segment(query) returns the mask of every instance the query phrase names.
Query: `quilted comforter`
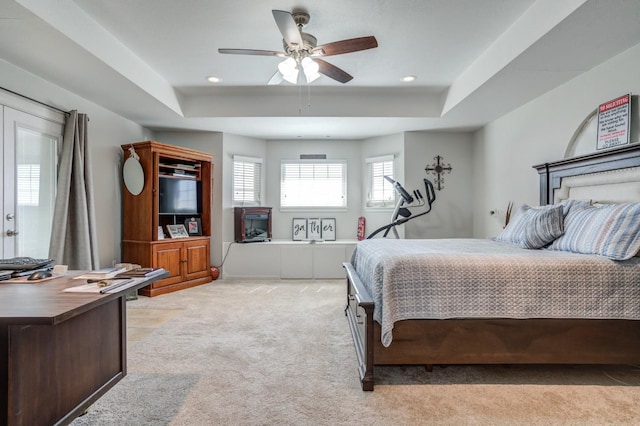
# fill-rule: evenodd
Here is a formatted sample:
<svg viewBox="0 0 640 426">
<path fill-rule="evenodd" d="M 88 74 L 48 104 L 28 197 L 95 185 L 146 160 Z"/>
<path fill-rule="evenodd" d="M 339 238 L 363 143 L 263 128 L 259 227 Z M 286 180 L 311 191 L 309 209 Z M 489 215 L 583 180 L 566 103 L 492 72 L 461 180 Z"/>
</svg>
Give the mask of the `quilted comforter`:
<svg viewBox="0 0 640 426">
<path fill-rule="evenodd" d="M 368 288 L 375 302 L 374 317 L 382 326 L 382 345 L 389 346 L 393 340 L 392 330 L 395 322 L 408 319 L 492 318 L 559 318 L 640 319 L 640 257 L 624 261 L 615 261 L 599 256 L 547 250 L 528 250 L 511 244 L 485 239 L 447 239 L 413 240 L 372 239 L 359 242 L 352 257 L 351 262 L 361 280 Z"/>
</svg>

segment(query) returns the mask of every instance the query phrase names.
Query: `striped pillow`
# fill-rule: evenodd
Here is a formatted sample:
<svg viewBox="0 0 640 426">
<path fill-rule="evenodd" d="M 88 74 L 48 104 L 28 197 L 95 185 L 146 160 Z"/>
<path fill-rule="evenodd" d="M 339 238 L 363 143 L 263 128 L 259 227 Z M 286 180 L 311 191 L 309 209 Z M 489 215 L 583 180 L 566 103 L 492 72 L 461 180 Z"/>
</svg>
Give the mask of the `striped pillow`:
<svg viewBox="0 0 640 426">
<path fill-rule="evenodd" d="M 634 256 L 640 249 L 640 203 L 627 203 L 623 204 L 596 206 L 584 209 L 578 209 L 574 212 L 570 212 L 565 221 L 565 234 L 551 245 L 550 249 L 568 251 L 578 253 L 600 255 L 615 260 L 626 260 Z"/>
<path fill-rule="evenodd" d="M 498 241 L 506 242 L 520 245 L 521 247 L 531 249 L 544 247 L 563 234 L 563 205 L 549 206 L 545 206 L 541 208 L 532 208 L 525 204 L 518 209 L 505 229 L 494 239 Z"/>
<path fill-rule="evenodd" d="M 564 233 L 564 223 L 563 206 L 558 206 L 553 208 L 537 209 L 531 209 L 526 212 L 527 225 L 524 229 L 524 231 L 520 245 L 525 248 L 532 249 L 542 248 L 555 240 Z"/>
</svg>

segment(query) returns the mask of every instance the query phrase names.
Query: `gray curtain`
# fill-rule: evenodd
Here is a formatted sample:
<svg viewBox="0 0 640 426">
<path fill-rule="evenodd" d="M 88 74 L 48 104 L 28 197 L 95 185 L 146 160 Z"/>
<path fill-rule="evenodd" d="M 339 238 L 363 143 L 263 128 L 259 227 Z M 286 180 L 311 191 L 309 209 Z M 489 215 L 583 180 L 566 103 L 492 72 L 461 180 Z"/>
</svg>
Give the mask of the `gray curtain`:
<svg viewBox="0 0 640 426">
<path fill-rule="evenodd" d="M 91 270 L 99 268 L 99 259 L 97 247 L 93 185 L 90 163 L 90 154 L 87 133 L 88 118 L 86 114 L 78 114 L 77 110 L 72 110 L 66 122 L 61 154 L 59 163 L 57 189 L 49 252 L 49 256 L 58 264 L 68 265 L 70 270 Z"/>
</svg>

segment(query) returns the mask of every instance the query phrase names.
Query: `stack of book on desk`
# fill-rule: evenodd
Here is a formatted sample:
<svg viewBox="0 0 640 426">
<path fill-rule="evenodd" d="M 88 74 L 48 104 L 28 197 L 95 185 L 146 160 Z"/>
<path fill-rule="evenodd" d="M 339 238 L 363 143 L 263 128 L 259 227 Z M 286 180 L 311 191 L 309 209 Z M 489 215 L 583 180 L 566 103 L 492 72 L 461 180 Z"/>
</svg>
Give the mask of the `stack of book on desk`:
<svg viewBox="0 0 640 426">
<path fill-rule="evenodd" d="M 147 278 L 159 275 L 165 272 L 165 268 L 136 268 L 134 269 L 126 270 L 115 275 L 120 278 L 127 278 L 125 277 L 134 278 L 140 278 L 147 277 Z"/>
<path fill-rule="evenodd" d="M 111 277 L 98 281 L 98 285 L 102 287 L 99 292 L 102 294 L 113 292 L 115 290 L 120 290 L 141 279 L 152 277 L 166 272 L 163 268 L 135 268 L 122 271 Z M 95 280 L 87 280 L 88 283 L 97 281 Z"/>
<path fill-rule="evenodd" d="M 126 271 L 126 268 L 122 267 L 113 267 L 109 268 L 105 268 L 91 271 L 86 273 L 81 277 L 88 279 L 106 279 L 115 277 L 117 275 Z"/>
<path fill-rule="evenodd" d="M 120 272 L 113 275 L 114 271 L 102 271 L 101 273 L 113 276 L 103 278 L 90 276 L 92 274 L 97 275 L 101 274 L 96 271 L 77 277 L 86 279 L 86 284 L 67 288 L 62 291 L 67 292 L 72 292 L 95 293 L 105 294 L 109 293 L 120 292 L 132 286 L 145 282 L 149 278 L 167 272 L 161 268 L 139 268 L 127 270 L 122 267 Z"/>
</svg>

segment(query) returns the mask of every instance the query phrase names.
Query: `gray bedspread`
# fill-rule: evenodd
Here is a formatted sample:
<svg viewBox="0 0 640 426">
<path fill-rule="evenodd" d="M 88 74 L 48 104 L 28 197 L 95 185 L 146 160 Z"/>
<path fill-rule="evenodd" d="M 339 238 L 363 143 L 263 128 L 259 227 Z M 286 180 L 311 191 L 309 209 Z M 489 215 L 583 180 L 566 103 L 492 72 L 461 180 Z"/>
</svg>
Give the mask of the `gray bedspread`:
<svg viewBox="0 0 640 426">
<path fill-rule="evenodd" d="M 361 280 L 368 288 L 375 302 L 374 319 L 382 325 L 382 345 L 391 345 L 394 322 L 407 319 L 490 318 L 567 318 L 640 319 L 640 257 L 620 262 L 598 256 L 546 250 L 528 250 L 509 244 L 486 239 L 447 239 L 413 240 L 373 239 L 359 242 L 353 255 L 351 262 Z"/>
</svg>

